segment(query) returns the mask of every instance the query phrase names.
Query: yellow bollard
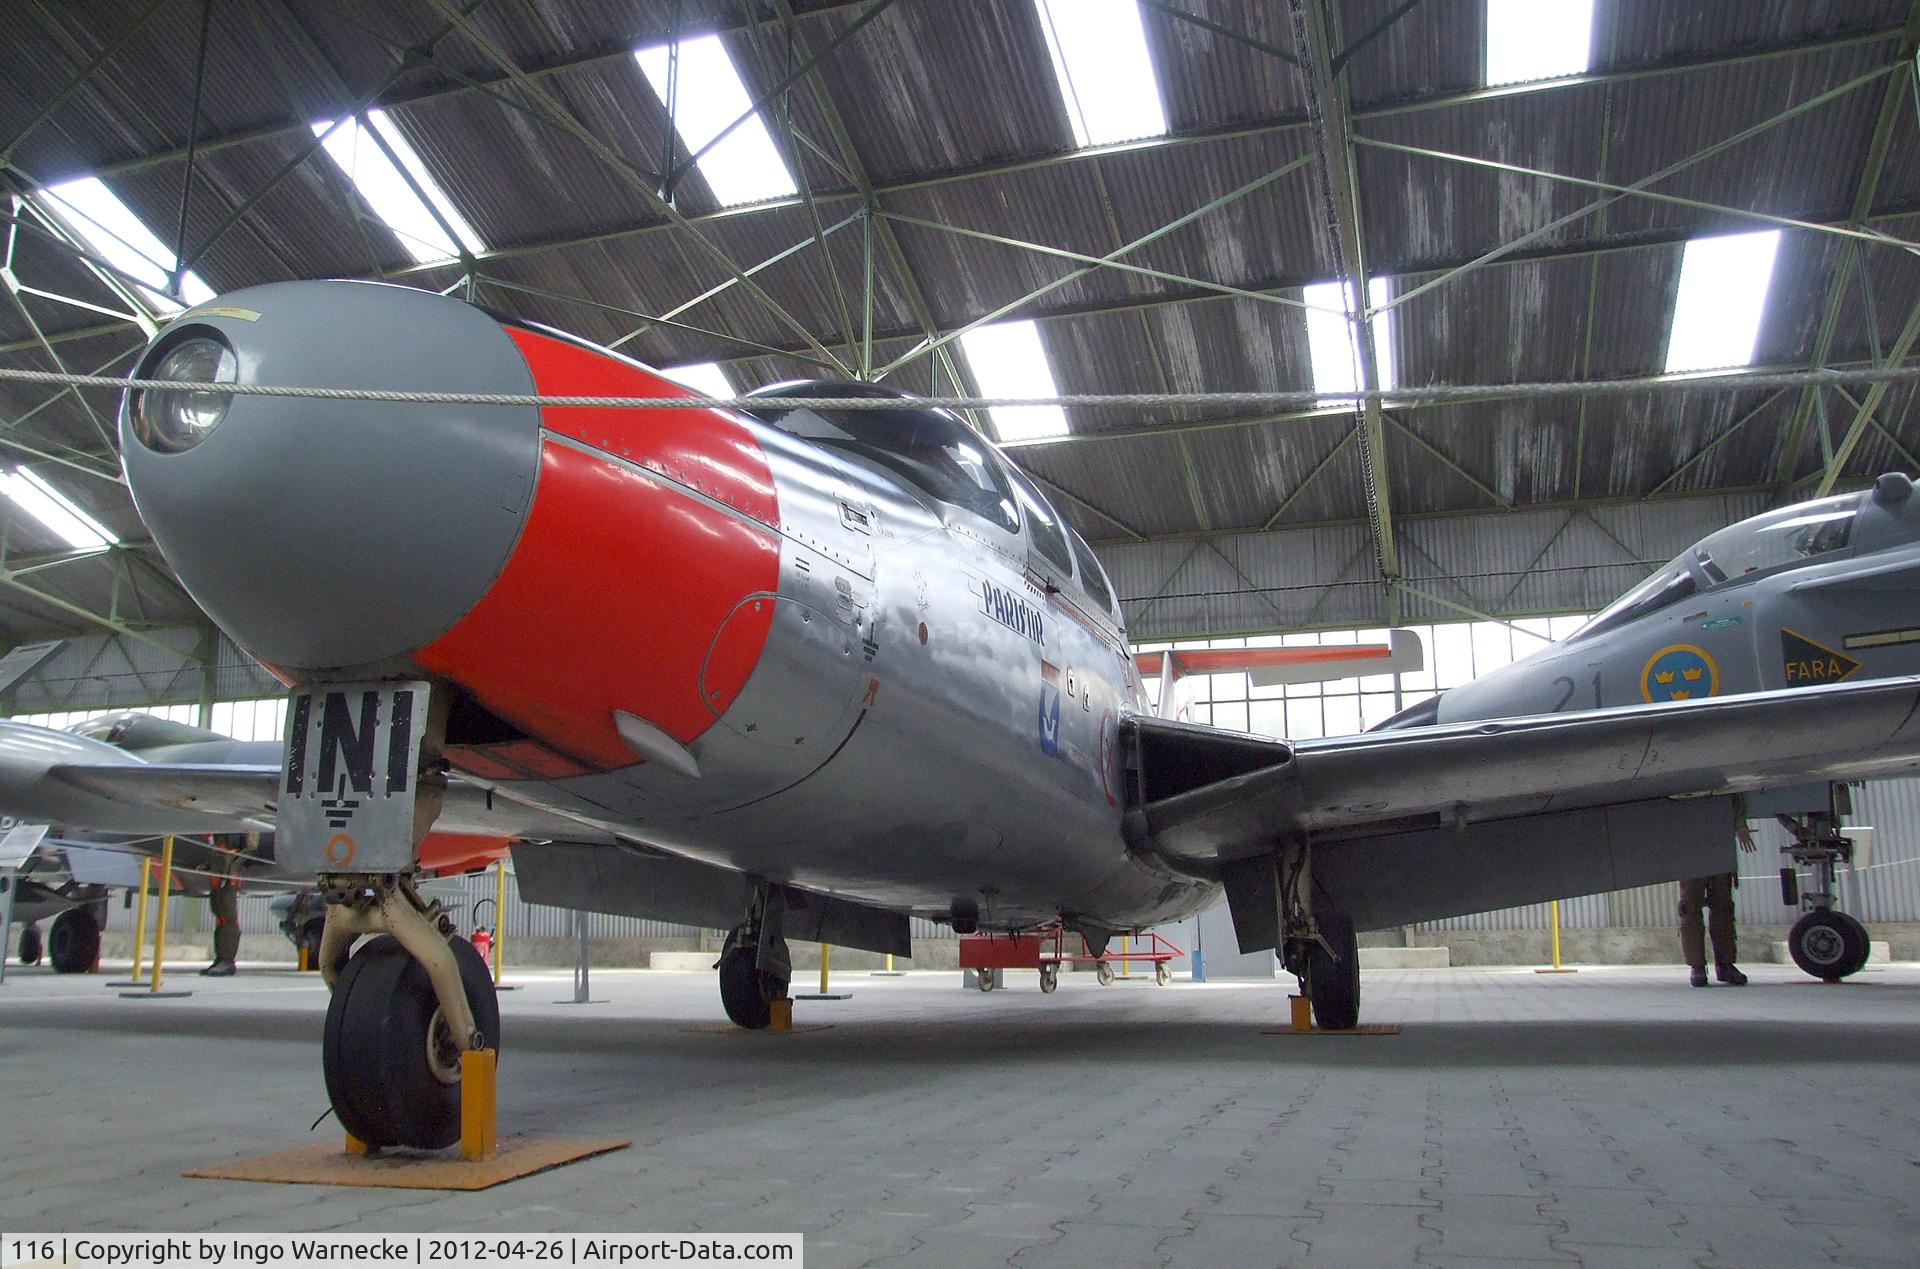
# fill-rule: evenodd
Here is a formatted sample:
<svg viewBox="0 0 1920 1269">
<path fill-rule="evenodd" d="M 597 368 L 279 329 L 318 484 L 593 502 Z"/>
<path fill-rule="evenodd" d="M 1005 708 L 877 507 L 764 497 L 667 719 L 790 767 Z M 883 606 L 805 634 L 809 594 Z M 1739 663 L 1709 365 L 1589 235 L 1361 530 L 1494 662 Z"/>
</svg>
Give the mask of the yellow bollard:
<svg viewBox="0 0 1920 1269">
<path fill-rule="evenodd" d="M 1561 963 L 1560 930 L 1557 899 L 1549 902 L 1551 950 L 1552 964 L 1550 968 L 1536 969 L 1535 973 L 1566 974 L 1576 973 L 1577 970 L 1563 967 Z"/>
<path fill-rule="evenodd" d="M 140 884 L 136 914 L 136 935 L 133 948 L 133 958 L 130 979 L 137 981 L 141 973 L 144 946 L 146 934 L 146 926 L 149 874 L 152 862 L 149 858 L 142 857 L 140 864 Z"/>
<path fill-rule="evenodd" d="M 496 1149 L 496 1113 L 495 1081 L 497 1053 L 492 1049 L 467 1050 L 461 1054 L 461 1132 L 460 1144 L 462 1157 L 471 1161 L 483 1160 L 494 1154 Z"/>
<path fill-rule="evenodd" d="M 820 980 L 819 993 L 824 996 L 828 994 L 829 968 L 829 945 L 822 943 L 820 947 L 821 958 L 820 963 Z"/>
<path fill-rule="evenodd" d="M 162 858 L 159 871 L 157 910 L 150 992 L 158 993 L 161 989 L 164 948 L 169 897 L 171 886 L 171 865 L 173 856 L 174 840 L 172 834 L 164 837 Z"/>
<path fill-rule="evenodd" d="M 888 952 L 885 957 L 885 972 L 890 973 L 894 973 L 894 955 Z"/>
<path fill-rule="evenodd" d="M 504 861 L 496 861 L 495 927 L 491 945 L 492 976 L 495 986 L 500 985 L 504 959 L 505 927 L 505 888 Z"/>
<path fill-rule="evenodd" d="M 1121 962 L 1121 978 L 1130 978 L 1130 961 L 1128 957 L 1130 950 L 1130 936 L 1123 936 L 1123 944 Z"/>
</svg>

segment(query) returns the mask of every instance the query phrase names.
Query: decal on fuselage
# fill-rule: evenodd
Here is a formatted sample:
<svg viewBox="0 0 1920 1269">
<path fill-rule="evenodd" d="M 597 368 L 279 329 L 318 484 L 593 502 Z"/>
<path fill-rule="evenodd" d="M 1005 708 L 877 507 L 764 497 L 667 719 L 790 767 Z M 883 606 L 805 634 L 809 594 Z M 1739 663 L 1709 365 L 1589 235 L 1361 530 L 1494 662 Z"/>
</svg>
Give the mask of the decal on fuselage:
<svg viewBox="0 0 1920 1269">
<path fill-rule="evenodd" d="M 1664 647 L 1650 657 L 1643 669 L 1641 683 L 1643 698 L 1650 703 L 1668 702 L 1714 696 L 1718 690 L 1718 669 L 1711 656 L 1697 646 L 1678 644 Z"/>
<path fill-rule="evenodd" d="M 1048 756 L 1057 758 L 1061 756 L 1060 745 L 1061 698 L 1060 673 L 1057 667 L 1043 660 L 1041 664 L 1042 679 L 1038 717 L 1038 730 L 1040 749 Z"/>
<path fill-rule="evenodd" d="M 978 581 L 976 593 L 981 600 L 983 613 L 1039 645 L 1045 647 L 1045 629 L 1043 616 L 1038 607 L 1003 587 L 983 579 Z"/>
<path fill-rule="evenodd" d="M 1861 668 L 1862 663 L 1784 627 L 1780 630 L 1785 686 L 1796 687 L 1836 682 L 1846 678 Z"/>
</svg>

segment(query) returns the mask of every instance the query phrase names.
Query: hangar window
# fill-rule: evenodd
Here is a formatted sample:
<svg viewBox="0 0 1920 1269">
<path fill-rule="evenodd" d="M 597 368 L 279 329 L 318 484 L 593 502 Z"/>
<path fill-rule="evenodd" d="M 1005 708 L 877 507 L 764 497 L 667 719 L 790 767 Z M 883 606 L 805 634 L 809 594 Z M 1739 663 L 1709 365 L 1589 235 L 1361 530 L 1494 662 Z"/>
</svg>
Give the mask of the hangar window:
<svg viewBox="0 0 1920 1269">
<path fill-rule="evenodd" d="M 796 195 L 797 186 L 719 36 L 708 35 L 635 51 L 634 56 L 654 92 L 665 107 L 680 141 L 687 147 L 720 205 L 728 206 Z"/>
<path fill-rule="evenodd" d="M 786 432 L 876 464 L 941 503 L 965 509 L 1014 534 L 1020 527 L 1012 488 L 985 440 L 949 411 L 922 406 L 908 394 L 874 384 L 854 382 L 808 381 L 764 386 L 747 396 L 897 399 L 900 408 L 753 410 L 755 417 Z"/>
<path fill-rule="evenodd" d="M 1664 369 L 1669 373 L 1743 366 L 1752 362 L 1781 235 L 1778 229 L 1697 239 L 1687 242 L 1682 260 Z"/>
<path fill-rule="evenodd" d="M 139 301 L 155 314 L 165 315 L 180 311 L 182 298 L 189 306 L 213 299 L 215 291 L 190 269 L 180 277 L 179 299 L 169 294 L 178 260 L 136 214 L 98 178 L 88 177 L 42 188 L 30 196 L 32 205 L 112 269 L 123 284 L 114 288 L 126 294 L 125 282 L 137 285 Z"/>
<path fill-rule="evenodd" d="M 1076 144 L 1082 148 L 1161 135 L 1167 131 L 1167 120 L 1137 4 L 1104 0 L 1035 0 L 1035 6 Z"/>
<path fill-rule="evenodd" d="M 1304 286 L 1301 297 L 1308 306 L 1305 317 L 1314 387 L 1323 406 L 1353 406 L 1358 398 L 1336 396 L 1339 391 L 1355 391 L 1360 385 L 1360 323 L 1350 286 L 1343 288 L 1337 280 Z M 1373 348 L 1379 389 L 1390 389 L 1398 385 L 1392 338 L 1392 310 L 1372 315 L 1367 323 L 1374 335 Z M 1387 278 L 1371 278 L 1368 287 L 1368 308 L 1375 311 L 1390 298 Z"/>
<path fill-rule="evenodd" d="M 1540 80 L 1579 74 L 1589 69 L 1593 0 L 1487 0 L 1486 81 L 1489 86 Z"/>
<path fill-rule="evenodd" d="M 1049 398 L 1058 396 L 1058 388 L 1034 321 L 1013 321 L 979 326 L 959 337 L 966 360 L 981 391 L 990 397 L 1015 398 Z M 1057 405 L 994 407 L 989 412 L 999 441 L 1024 440 L 1068 434 L 1068 424 L 1063 408 Z"/>
<path fill-rule="evenodd" d="M 369 208 L 390 230 L 417 263 L 428 263 L 483 252 L 486 246 L 444 191 L 399 129 L 382 110 L 370 109 L 364 113 L 365 128 L 357 118 L 314 121 L 309 128 L 335 163 L 350 180 Z"/>
</svg>

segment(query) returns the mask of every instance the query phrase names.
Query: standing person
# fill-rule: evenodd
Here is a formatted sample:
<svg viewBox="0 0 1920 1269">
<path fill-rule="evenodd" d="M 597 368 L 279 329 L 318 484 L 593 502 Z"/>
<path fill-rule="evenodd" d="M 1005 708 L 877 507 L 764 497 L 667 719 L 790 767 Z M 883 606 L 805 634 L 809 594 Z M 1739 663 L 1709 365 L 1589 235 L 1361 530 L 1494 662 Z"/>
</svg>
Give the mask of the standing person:
<svg viewBox="0 0 1920 1269">
<path fill-rule="evenodd" d="M 1736 938 L 1733 895 L 1736 880 L 1733 871 L 1681 881 L 1678 909 L 1683 956 L 1690 968 L 1690 984 L 1697 988 L 1707 987 L 1706 941 L 1711 938 L 1717 980 L 1725 985 L 1740 986 L 1747 984 L 1749 978 L 1736 967 Z M 1750 853 L 1756 848 L 1743 822 L 1736 831 L 1741 851 Z M 1707 915 L 1703 932 L 1703 909 Z"/>
</svg>

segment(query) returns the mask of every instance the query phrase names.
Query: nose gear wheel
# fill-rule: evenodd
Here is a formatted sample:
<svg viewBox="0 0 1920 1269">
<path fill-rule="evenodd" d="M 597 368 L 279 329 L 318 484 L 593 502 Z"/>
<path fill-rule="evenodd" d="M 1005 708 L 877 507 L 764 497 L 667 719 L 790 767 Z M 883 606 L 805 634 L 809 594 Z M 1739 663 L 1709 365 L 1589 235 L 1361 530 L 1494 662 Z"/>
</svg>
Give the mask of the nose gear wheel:
<svg viewBox="0 0 1920 1269">
<path fill-rule="evenodd" d="M 368 1145 L 441 1149 L 460 1138 L 459 1048 L 445 1022 L 426 969 L 389 934 L 365 942 L 349 959 L 332 994 L 323 1035 L 323 1065 L 327 1092 L 345 1131 Z M 499 1049 L 500 1035 L 498 1003 L 486 963 L 465 939 L 449 940 L 484 1048 Z"/>
</svg>

